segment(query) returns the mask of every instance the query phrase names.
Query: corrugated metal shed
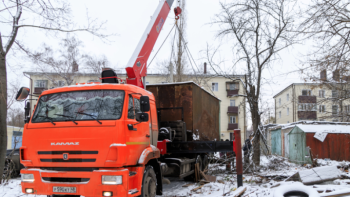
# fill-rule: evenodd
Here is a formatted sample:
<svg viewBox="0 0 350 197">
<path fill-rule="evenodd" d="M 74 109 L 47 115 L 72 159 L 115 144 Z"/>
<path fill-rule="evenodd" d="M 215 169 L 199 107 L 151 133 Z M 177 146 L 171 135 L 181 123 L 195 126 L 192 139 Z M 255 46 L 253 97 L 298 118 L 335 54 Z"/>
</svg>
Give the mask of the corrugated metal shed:
<svg viewBox="0 0 350 197">
<path fill-rule="evenodd" d="M 344 161 L 342 160 L 350 161 L 350 126 L 344 125 L 299 125 L 300 129 L 302 129 L 306 134 L 306 146 L 310 147 L 312 153 L 315 158 L 330 158 L 331 160 Z M 314 137 L 317 132 L 323 132 L 327 134 L 323 142 Z"/>
<path fill-rule="evenodd" d="M 281 138 L 282 140 L 281 135 L 281 129 L 277 129 L 275 130 L 271 130 L 271 153 L 273 154 L 280 155 L 281 157 L 282 153 L 282 147 Z"/>
<path fill-rule="evenodd" d="M 310 158 L 304 157 L 307 155 L 306 144 L 306 133 L 301 129 L 297 126 L 301 126 L 299 125 L 298 125 L 294 127 L 288 135 L 289 135 L 289 156 L 288 158 L 291 162 L 300 164 L 311 163 L 311 162 Z"/>
<path fill-rule="evenodd" d="M 293 127 L 289 127 L 284 129 L 282 127 L 281 131 L 281 135 L 282 141 L 281 139 L 282 145 L 282 156 L 288 158 L 289 152 L 289 137 L 288 133 L 293 129 Z"/>
</svg>

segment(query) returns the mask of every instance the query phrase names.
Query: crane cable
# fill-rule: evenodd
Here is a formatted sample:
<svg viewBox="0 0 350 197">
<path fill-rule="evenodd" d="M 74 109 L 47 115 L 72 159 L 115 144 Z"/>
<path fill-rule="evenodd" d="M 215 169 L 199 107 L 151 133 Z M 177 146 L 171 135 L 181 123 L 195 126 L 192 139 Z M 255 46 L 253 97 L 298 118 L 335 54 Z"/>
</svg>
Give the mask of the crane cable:
<svg viewBox="0 0 350 197">
<path fill-rule="evenodd" d="M 193 62 L 197 68 L 199 73 L 199 70 L 200 72 L 199 68 L 194 60 L 192 55 L 190 51 L 187 46 L 187 44 L 181 33 L 179 33 L 181 38 L 185 45 L 185 49 L 186 51 L 189 55 L 189 57 L 190 63 L 194 71 L 195 71 L 193 67 L 192 63 L 193 60 Z M 177 24 L 176 25 L 176 26 L 179 32 L 180 32 L 180 30 Z M 197 75 L 195 72 L 194 74 L 197 76 Z M 192 58 L 192 61 L 191 60 Z"/>
<path fill-rule="evenodd" d="M 171 33 L 175 26 L 175 23 L 174 25 L 165 39 L 160 47 L 157 51 L 156 53 L 148 65 L 147 68 L 149 68 L 149 67 L 155 58 L 162 47 L 167 39 Z"/>
</svg>

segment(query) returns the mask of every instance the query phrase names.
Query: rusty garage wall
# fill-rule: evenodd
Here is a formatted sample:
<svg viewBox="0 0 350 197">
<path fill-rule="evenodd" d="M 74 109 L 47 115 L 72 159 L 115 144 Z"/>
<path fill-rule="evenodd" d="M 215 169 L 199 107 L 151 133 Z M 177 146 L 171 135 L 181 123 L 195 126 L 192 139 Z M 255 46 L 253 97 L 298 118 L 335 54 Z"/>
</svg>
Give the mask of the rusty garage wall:
<svg viewBox="0 0 350 197">
<path fill-rule="evenodd" d="M 342 160 L 349 161 L 350 161 L 350 134 L 338 133 L 328 133 L 326 138 L 325 138 L 324 142 L 319 141 L 318 139 L 314 138 L 315 133 L 307 133 L 306 136 L 306 146 L 309 146 L 314 157 L 315 158 L 330 158 L 331 160 L 344 161 Z"/>
<path fill-rule="evenodd" d="M 154 94 L 156 101 L 157 108 L 165 108 L 184 107 L 184 120 L 186 123 L 187 130 L 192 130 L 196 135 L 198 130 L 200 140 L 209 140 L 220 139 L 219 124 L 219 116 L 220 100 L 210 94 L 193 82 L 186 83 L 161 84 L 155 85 L 147 85 L 146 89 Z M 176 109 L 174 110 L 162 110 L 161 115 L 161 121 L 172 121 L 181 120 L 181 109 Z"/>
<path fill-rule="evenodd" d="M 199 131 L 198 132 L 200 139 L 205 141 L 210 140 L 215 140 L 213 139 L 220 140 L 219 123 L 219 115 L 220 101 L 215 97 L 211 95 L 198 86 L 197 85 L 193 85 L 193 128 L 195 132 Z"/>
</svg>

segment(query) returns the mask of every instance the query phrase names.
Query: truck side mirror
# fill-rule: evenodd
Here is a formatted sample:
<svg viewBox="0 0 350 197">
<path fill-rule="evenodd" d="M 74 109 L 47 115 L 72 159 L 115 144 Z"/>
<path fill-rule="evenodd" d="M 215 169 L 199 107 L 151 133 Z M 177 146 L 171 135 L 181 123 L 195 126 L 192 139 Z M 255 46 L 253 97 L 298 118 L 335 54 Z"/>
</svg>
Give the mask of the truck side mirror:
<svg viewBox="0 0 350 197">
<path fill-rule="evenodd" d="M 27 102 L 25 108 L 25 117 L 24 122 L 27 123 L 29 122 L 30 118 L 30 109 L 31 107 L 30 102 Z"/>
<path fill-rule="evenodd" d="M 140 110 L 143 112 L 148 112 L 150 110 L 150 106 L 149 97 L 147 96 L 141 96 L 140 99 Z"/>
<path fill-rule="evenodd" d="M 21 87 L 16 96 L 16 99 L 17 101 L 21 101 L 25 100 L 28 96 L 30 91 L 30 89 L 25 87 Z"/>
<path fill-rule="evenodd" d="M 149 115 L 147 113 L 139 112 L 136 114 L 136 120 L 139 122 L 147 122 L 149 119 Z"/>
</svg>

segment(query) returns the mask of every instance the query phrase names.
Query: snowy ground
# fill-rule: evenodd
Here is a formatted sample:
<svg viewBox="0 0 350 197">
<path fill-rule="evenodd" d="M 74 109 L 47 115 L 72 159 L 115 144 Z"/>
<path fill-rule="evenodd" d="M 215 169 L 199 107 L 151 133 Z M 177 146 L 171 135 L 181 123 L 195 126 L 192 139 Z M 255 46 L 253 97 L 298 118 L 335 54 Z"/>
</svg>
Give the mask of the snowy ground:
<svg viewBox="0 0 350 197">
<path fill-rule="evenodd" d="M 300 170 L 305 170 L 309 166 L 301 166 L 284 161 L 282 158 L 273 156 L 269 158 L 263 157 L 261 161 L 262 167 L 257 173 L 244 174 L 243 185 L 248 188 L 242 196 L 247 197 L 273 197 L 275 192 L 282 189 L 286 186 L 288 188 L 294 187 L 299 189 L 301 183 L 297 182 L 287 181 L 283 181 Z M 216 171 L 217 180 L 220 180 L 221 183 L 218 182 L 205 184 L 203 187 L 195 191 L 191 191 L 195 188 L 201 186 L 198 184 L 193 184 L 187 187 L 183 187 L 183 186 L 191 183 L 175 178 L 170 179 L 171 183 L 163 188 L 164 193 L 163 196 L 168 197 L 180 197 L 184 196 L 199 197 L 205 196 L 209 197 L 228 196 L 233 196 L 236 191 L 237 187 L 236 177 L 235 173 L 224 172 L 225 166 L 219 166 Z M 315 185 L 307 186 L 306 189 L 315 191 L 315 190 L 331 192 L 337 192 L 345 189 L 349 190 L 350 180 L 350 175 L 347 170 L 350 166 L 350 162 L 343 162 L 320 160 L 317 162 L 323 166 L 337 166 L 340 168 L 342 179 L 339 179 Z M 0 197 L 33 196 L 31 195 L 26 195 L 21 193 L 20 178 L 12 179 L 8 184 L 0 186 Z M 325 194 L 320 194 L 319 196 L 325 196 Z M 37 195 L 37 197 L 47 197 L 45 196 L 41 196 Z"/>
</svg>

